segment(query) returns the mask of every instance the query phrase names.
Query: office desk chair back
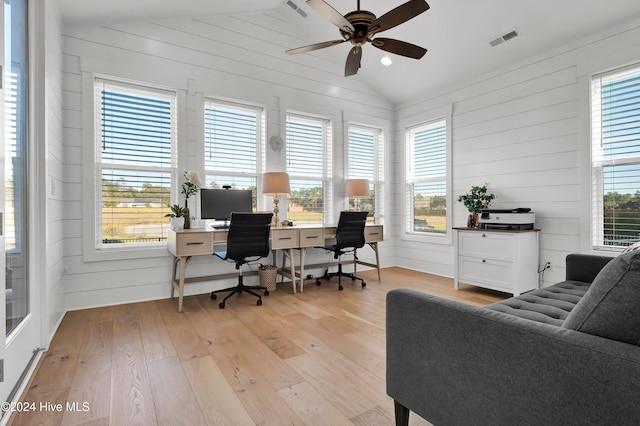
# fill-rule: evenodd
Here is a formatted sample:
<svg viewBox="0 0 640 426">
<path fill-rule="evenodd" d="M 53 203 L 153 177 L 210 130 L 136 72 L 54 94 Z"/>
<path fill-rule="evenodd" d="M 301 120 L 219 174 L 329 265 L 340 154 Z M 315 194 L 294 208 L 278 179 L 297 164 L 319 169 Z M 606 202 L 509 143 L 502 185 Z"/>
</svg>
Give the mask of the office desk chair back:
<svg viewBox="0 0 640 426">
<path fill-rule="evenodd" d="M 215 252 L 214 255 L 223 260 L 235 262 L 235 268 L 239 271 L 238 284 L 234 287 L 213 291 L 210 296 L 214 301 L 217 297 L 216 293 L 231 291 L 218 306 L 223 309 L 227 300 L 233 295 L 244 292 L 251 294 L 258 297 L 257 306 L 263 305 L 261 296 L 253 290 L 264 290 L 264 295 L 268 297 L 269 293 L 266 287 L 254 286 L 247 286 L 243 285 L 242 265 L 269 255 L 270 248 L 269 243 L 269 236 L 273 213 L 232 213 L 227 239 L 227 252 Z"/>
<path fill-rule="evenodd" d="M 368 212 L 357 212 L 343 211 L 340 216 L 336 232 L 336 244 L 320 247 L 334 253 L 334 259 L 338 259 L 338 271 L 334 273 L 330 273 L 326 270 L 324 276 L 316 280 L 317 285 L 321 284 L 320 279 L 330 279 L 336 275 L 338 278 L 338 290 L 344 290 L 341 281 L 341 277 L 348 277 L 354 280 L 360 280 L 362 288 L 366 286 L 366 282 L 352 273 L 344 273 L 342 269 L 341 255 L 348 253 L 353 253 L 355 260 L 357 258 L 355 253 L 356 249 L 363 247 L 365 243 L 364 231 L 366 223 Z"/>
</svg>

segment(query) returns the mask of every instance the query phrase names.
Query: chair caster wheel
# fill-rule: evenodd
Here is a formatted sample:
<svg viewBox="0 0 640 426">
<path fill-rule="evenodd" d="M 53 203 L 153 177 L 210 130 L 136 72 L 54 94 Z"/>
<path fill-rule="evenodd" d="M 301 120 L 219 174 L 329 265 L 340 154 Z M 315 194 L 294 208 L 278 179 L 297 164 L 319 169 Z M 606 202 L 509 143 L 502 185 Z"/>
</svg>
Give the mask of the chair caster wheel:
<svg viewBox="0 0 640 426">
<path fill-rule="evenodd" d="M 343 290 L 343 286 L 341 285 L 339 285 L 338 290 L 341 291 Z"/>
<path fill-rule="evenodd" d="M 226 308 L 225 307 L 225 303 L 223 302 L 222 302 L 219 304 L 219 308 L 222 309 Z"/>
<path fill-rule="evenodd" d="M 270 294 L 268 290 L 265 290 L 264 293 L 265 296 L 268 296 Z"/>
<path fill-rule="evenodd" d="M 363 281 L 361 284 L 362 287 L 366 287 L 367 283 L 366 285 L 366 282 Z"/>
<path fill-rule="evenodd" d="M 321 281 L 318 279 L 316 279 L 316 285 L 319 286 L 321 285 Z"/>
<path fill-rule="evenodd" d="M 357 279 L 355 277 L 351 277 L 352 281 L 355 281 Z"/>
<path fill-rule="evenodd" d="M 257 301 L 257 306 L 261 306 L 262 305 L 262 301 L 263 300 L 259 299 Z"/>
<path fill-rule="evenodd" d="M 211 299 L 214 300 L 218 299 L 217 298 L 217 295 L 214 293 L 211 294 Z"/>
</svg>

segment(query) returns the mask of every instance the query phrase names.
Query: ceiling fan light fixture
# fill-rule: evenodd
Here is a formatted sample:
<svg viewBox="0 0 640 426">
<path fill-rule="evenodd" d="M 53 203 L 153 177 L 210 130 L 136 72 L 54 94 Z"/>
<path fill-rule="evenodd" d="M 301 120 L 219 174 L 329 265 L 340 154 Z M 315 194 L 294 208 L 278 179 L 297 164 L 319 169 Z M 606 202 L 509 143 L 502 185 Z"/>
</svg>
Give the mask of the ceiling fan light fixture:
<svg viewBox="0 0 640 426">
<path fill-rule="evenodd" d="M 291 55 L 308 52 L 332 46 L 346 42 L 350 42 L 353 46 L 350 51 L 345 66 L 345 77 L 356 74 L 361 65 L 360 61 L 362 54 L 362 46 L 368 43 L 379 49 L 395 54 L 415 59 L 421 59 L 427 51 L 422 47 L 398 40 L 383 37 L 373 38 L 379 33 L 395 27 L 419 15 L 430 8 L 425 0 L 409 0 L 379 17 L 371 12 L 360 9 L 360 0 L 357 1 L 357 10 L 348 13 L 344 16 L 324 0 L 306 0 L 307 4 L 339 29 L 342 39 L 329 41 L 287 50 L 287 54 Z M 389 63 L 384 65 L 391 65 L 391 59 L 387 57 L 384 61 Z"/>
<path fill-rule="evenodd" d="M 383 56 L 381 59 L 381 63 L 386 66 L 390 66 L 392 63 L 392 61 L 390 57 L 388 56 Z"/>
</svg>

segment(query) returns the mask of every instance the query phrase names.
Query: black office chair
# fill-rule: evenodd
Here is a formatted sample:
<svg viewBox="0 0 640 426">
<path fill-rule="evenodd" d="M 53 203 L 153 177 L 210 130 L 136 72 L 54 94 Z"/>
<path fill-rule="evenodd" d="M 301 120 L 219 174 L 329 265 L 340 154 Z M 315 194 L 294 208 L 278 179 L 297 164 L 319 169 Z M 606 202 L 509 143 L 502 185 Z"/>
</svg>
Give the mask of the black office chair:
<svg viewBox="0 0 640 426">
<path fill-rule="evenodd" d="M 320 285 L 320 279 L 324 278 L 328 280 L 336 275 L 339 279 L 339 283 L 338 290 L 344 290 L 341 281 L 341 277 L 348 277 L 354 280 L 360 280 L 362 288 L 366 286 L 366 282 L 352 273 L 346 273 L 342 271 L 341 255 L 352 252 L 356 260 L 355 253 L 356 249 L 363 247 L 365 243 L 364 231 L 367 218 L 368 212 L 350 211 L 343 211 L 340 215 L 339 221 L 336 232 L 336 244 L 319 247 L 334 253 L 334 259 L 338 259 L 338 271 L 334 273 L 330 273 L 326 270 L 324 276 L 317 279 L 315 284 Z"/>
<path fill-rule="evenodd" d="M 234 287 L 213 291 L 210 299 L 217 299 L 216 293 L 231 291 L 219 305 L 220 309 L 224 309 L 226 300 L 235 294 L 245 292 L 258 297 L 257 306 L 263 305 L 261 296 L 252 290 L 264 290 L 264 295 L 268 297 L 269 293 L 266 287 L 254 286 L 247 286 L 243 285 L 242 265 L 249 262 L 248 257 L 253 261 L 269 255 L 270 250 L 269 237 L 273 213 L 232 213 L 227 239 L 227 252 L 214 252 L 214 255 L 223 260 L 235 262 L 235 268 L 239 270 L 238 284 Z"/>
</svg>

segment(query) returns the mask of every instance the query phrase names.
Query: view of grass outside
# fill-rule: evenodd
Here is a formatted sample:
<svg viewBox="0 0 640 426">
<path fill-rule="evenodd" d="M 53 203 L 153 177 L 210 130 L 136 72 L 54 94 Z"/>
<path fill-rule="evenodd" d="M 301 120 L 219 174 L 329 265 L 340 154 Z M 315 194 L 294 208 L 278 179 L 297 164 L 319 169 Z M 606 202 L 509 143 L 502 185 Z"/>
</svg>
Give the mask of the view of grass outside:
<svg viewBox="0 0 640 426">
<path fill-rule="evenodd" d="M 116 244 L 121 243 L 159 242 L 166 241 L 169 224 L 169 218 L 164 216 L 169 212 L 169 189 L 146 184 L 143 189 L 138 190 L 121 182 L 104 180 L 103 185 L 102 234 L 104 243 Z M 287 218 L 295 223 L 322 223 L 322 188 L 311 188 L 292 192 L 289 197 L 289 206 L 296 206 L 287 213 Z M 216 175 L 215 182 L 212 176 L 207 176 L 208 188 L 220 188 L 224 185 L 230 185 L 234 189 L 249 189 L 253 190 L 254 212 L 256 208 L 257 192 L 255 185 L 255 181 L 249 182 L 232 183 L 233 178 L 223 179 Z M 372 201 L 363 197 L 360 201 L 362 210 Z"/>
<path fill-rule="evenodd" d="M 640 241 L 640 190 L 634 194 L 620 194 L 616 192 L 611 192 L 604 195 L 604 244 L 614 246 L 628 246 L 636 242 Z"/>
<path fill-rule="evenodd" d="M 169 207 L 149 207 L 151 206 L 135 207 L 109 206 L 111 207 L 103 207 L 103 218 L 108 218 L 108 221 L 103 220 L 103 243 L 128 243 L 151 242 L 159 242 L 166 241 L 167 233 L 170 228 L 169 223 L 169 218 L 164 218 L 169 211 Z"/>
<path fill-rule="evenodd" d="M 127 181 L 123 176 L 116 179 L 103 178 L 102 183 L 102 244 L 149 243 L 166 241 L 168 231 L 170 227 L 168 218 L 170 199 L 170 189 L 165 184 L 157 184 L 143 183 L 141 186 L 137 183 L 141 180 L 153 181 L 153 179 L 131 179 Z"/>
<path fill-rule="evenodd" d="M 413 230 L 416 232 L 435 233 L 440 234 L 446 234 L 447 225 L 446 220 L 446 196 L 430 196 L 417 193 L 414 197 L 414 210 L 413 219 L 414 217 Z M 416 185 L 416 188 L 422 189 L 421 185 Z"/>
</svg>

